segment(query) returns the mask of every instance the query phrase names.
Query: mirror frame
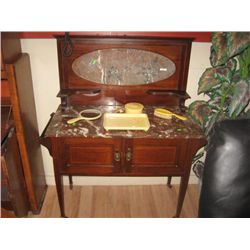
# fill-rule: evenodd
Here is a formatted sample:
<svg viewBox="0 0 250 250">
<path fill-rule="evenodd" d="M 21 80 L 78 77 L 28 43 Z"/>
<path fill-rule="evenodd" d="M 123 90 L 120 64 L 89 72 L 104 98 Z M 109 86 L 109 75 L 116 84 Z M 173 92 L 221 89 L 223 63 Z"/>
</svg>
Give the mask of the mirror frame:
<svg viewBox="0 0 250 250">
<path fill-rule="evenodd" d="M 63 52 L 65 47 L 64 36 L 57 37 L 58 55 L 60 82 L 60 92 L 58 95 L 61 99 L 63 105 L 84 105 L 88 104 L 109 105 L 117 105 L 132 101 L 136 101 L 141 102 L 146 105 L 160 104 L 167 105 L 180 105 L 180 102 L 184 103 L 183 99 L 187 99 L 186 88 L 192 39 L 193 38 L 178 38 L 152 37 L 104 36 L 78 36 L 70 37 L 73 47 L 72 54 L 68 56 L 64 56 Z M 99 84 L 81 78 L 76 75 L 72 69 L 72 64 L 75 59 L 82 55 L 93 51 L 113 48 L 130 48 L 151 51 L 164 56 L 173 61 L 176 67 L 176 72 L 171 77 L 151 84 L 132 86 L 123 86 Z"/>
</svg>

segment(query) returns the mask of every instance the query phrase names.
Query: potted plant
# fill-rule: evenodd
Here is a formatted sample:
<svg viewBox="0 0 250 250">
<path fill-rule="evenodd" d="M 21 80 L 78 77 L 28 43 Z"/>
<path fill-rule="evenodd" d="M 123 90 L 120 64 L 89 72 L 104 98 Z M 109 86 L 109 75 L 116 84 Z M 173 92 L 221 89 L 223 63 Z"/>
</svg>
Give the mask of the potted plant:
<svg viewBox="0 0 250 250">
<path fill-rule="evenodd" d="M 250 32 L 217 32 L 212 34 L 212 43 L 210 57 L 211 68 L 207 68 L 200 78 L 198 85 L 198 94 L 203 94 L 207 96 L 208 101 L 200 100 L 195 101 L 189 105 L 188 110 L 190 116 L 203 130 L 209 142 L 209 134 L 215 122 L 224 119 L 234 119 L 245 116 L 246 117 L 250 117 L 249 101 L 250 99 Z M 203 151 L 198 153 L 194 159 L 193 169 L 197 176 L 201 177 L 204 164 L 200 159 L 204 154 L 206 146 Z"/>
</svg>

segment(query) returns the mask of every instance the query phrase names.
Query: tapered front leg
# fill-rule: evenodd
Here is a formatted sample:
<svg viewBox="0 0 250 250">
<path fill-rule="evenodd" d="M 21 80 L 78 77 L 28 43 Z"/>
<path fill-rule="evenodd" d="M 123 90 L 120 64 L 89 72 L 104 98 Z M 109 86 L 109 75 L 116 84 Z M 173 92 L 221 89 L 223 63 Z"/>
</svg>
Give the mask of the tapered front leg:
<svg viewBox="0 0 250 250">
<path fill-rule="evenodd" d="M 172 176 L 168 176 L 167 186 L 170 188 L 172 188 L 171 182 L 172 178 Z"/>
<path fill-rule="evenodd" d="M 178 201 L 177 206 L 176 213 L 174 217 L 179 217 L 181 212 L 185 196 L 188 184 L 189 179 L 189 175 L 188 175 L 189 173 L 181 177 L 180 189 L 179 190 Z"/>
<path fill-rule="evenodd" d="M 70 188 L 72 191 L 73 187 L 73 180 L 72 175 L 69 175 L 69 182 Z"/>
<path fill-rule="evenodd" d="M 55 173 L 55 177 L 57 193 L 58 197 L 59 205 L 60 207 L 61 217 L 66 218 L 68 217 L 65 215 L 64 198 L 64 193 L 63 180 L 63 176 Z"/>
<path fill-rule="evenodd" d="M 63 141 L 57 138 L 53 138 L 52 148 L 53 152 L 53 153 L 54 173 L 55 177 L 56 186 L 59 204 L 60 207 L 61 217 L 67 218 L 66 214 L 65 216 L 64 197 L 64 192 L 63 179 L 63 175 L 61 174 L 61 170 L 65 164 L 65 158 L 64 160 L 65 155 L 63 154 L 63 150 L 61 149 L 62 145 L 64 145 Z"/>
</svg>

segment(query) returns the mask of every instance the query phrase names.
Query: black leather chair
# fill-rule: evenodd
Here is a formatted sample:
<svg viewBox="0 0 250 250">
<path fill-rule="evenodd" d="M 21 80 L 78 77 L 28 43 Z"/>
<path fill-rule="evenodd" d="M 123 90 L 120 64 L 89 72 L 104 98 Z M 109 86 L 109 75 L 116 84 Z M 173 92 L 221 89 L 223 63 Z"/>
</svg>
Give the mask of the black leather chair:
<svg viewBox="0 0 250 250">
<path fill-rule="evenodd" d="M 214 126 L 207 152 L 202 180 L 202 184 L 199 203 L 199 217 L 204 218 L 231 218 L 250 217 L 250 119 L 243 119 L 241 120 L 225 120 L 218 123 Z"/>
</svg>

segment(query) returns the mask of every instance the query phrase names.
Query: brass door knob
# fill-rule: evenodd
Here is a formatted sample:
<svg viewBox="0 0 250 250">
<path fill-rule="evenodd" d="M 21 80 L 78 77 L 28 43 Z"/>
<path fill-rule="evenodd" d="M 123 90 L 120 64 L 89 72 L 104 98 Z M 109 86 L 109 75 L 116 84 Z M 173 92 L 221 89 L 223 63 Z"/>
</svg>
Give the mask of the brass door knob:
<svg viewBox="0 0 250 250">
<path fill-rule="evenodd" d="M 119 151 L 115 151 L 114 155 L 114 159 L 116 162 L 120 162 L 121 158 L 120 153 Z"/>
<path fill-rule="evenodd" d="M 132 159 L 132 153 L 131 148 L 128 148 L 126 154 L 126 161 L 131 161 Z"/>
</svg>

